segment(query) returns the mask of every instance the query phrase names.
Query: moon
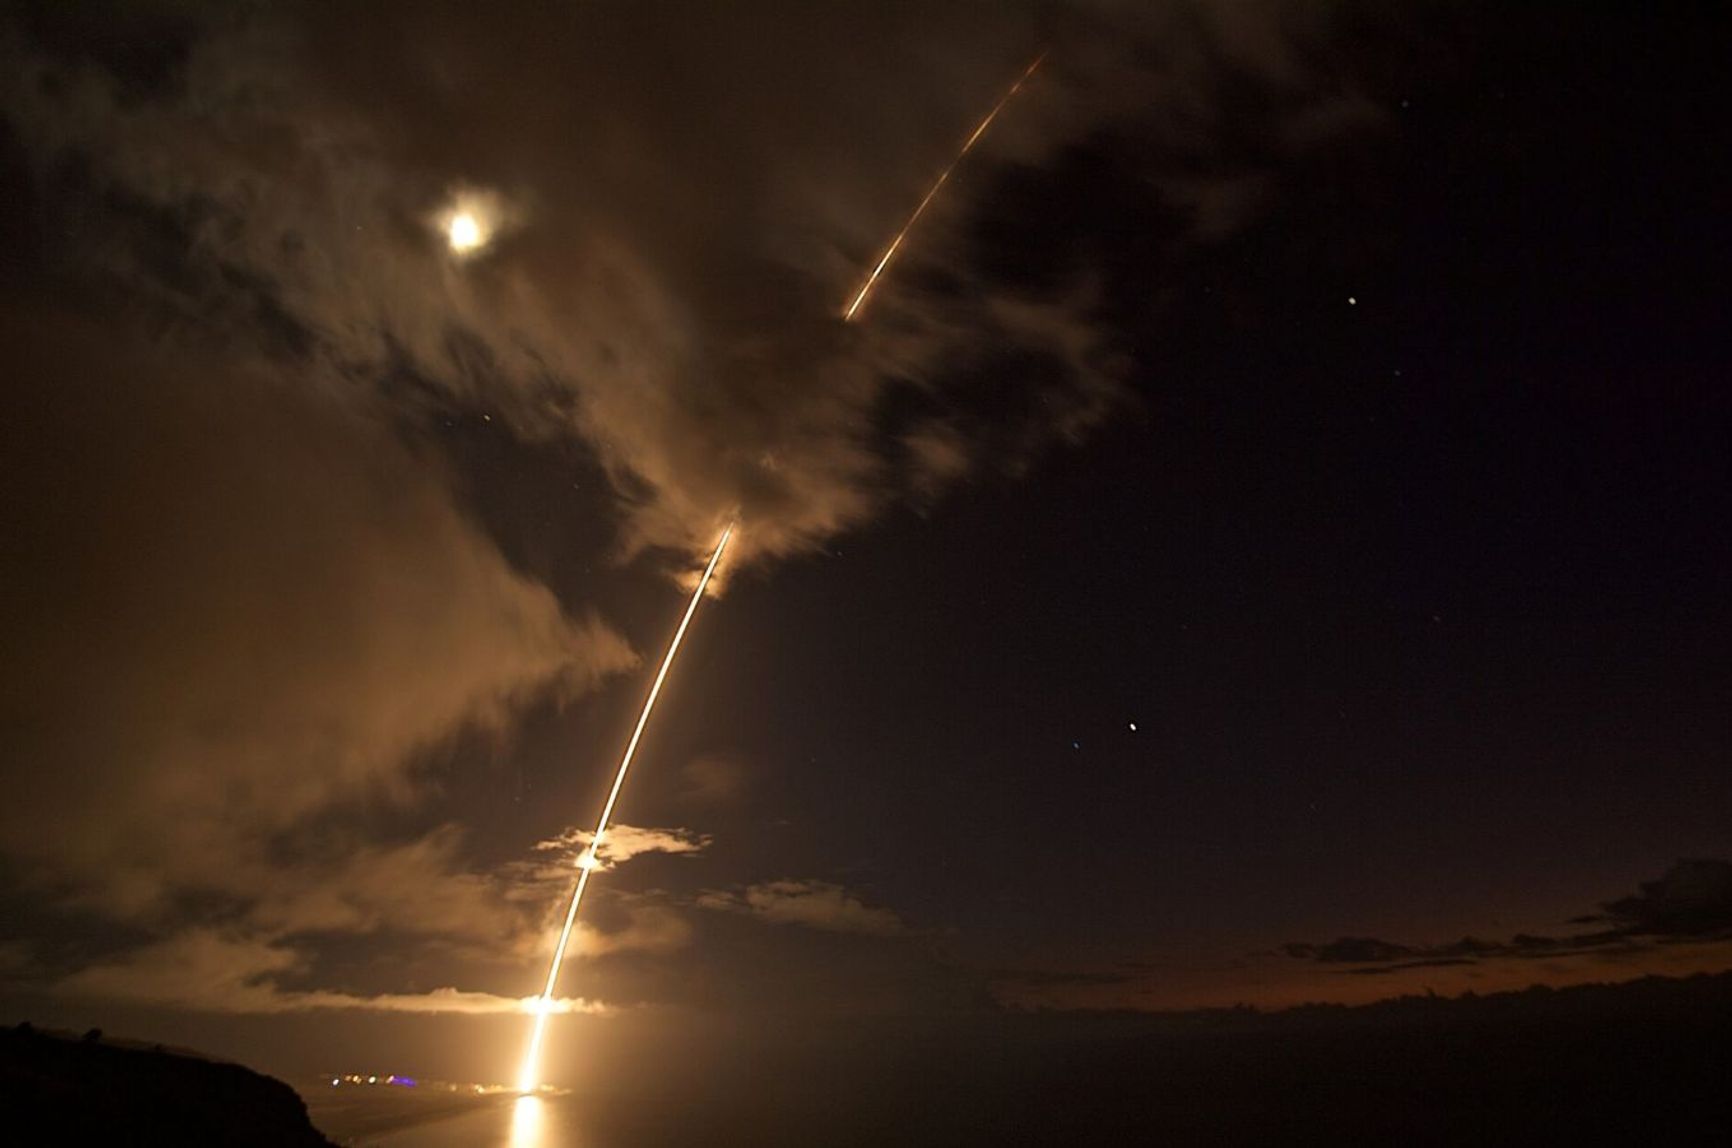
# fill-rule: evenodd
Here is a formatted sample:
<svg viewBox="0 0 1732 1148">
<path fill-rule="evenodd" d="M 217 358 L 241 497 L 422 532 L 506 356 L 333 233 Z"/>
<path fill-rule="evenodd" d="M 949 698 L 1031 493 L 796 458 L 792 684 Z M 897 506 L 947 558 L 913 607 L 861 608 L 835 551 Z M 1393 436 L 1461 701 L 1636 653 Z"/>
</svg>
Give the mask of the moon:
<svg viewBox="0 0 1732 1148">
<path fill-rule="evenodd" d="M 484 243 L 485 237 L 481 224 L 471 212 L 459 211 L 452 216 L 447 226 L 447 238 L 452 251 L 459 254 L 465 254 L 473 251 Z"/>
</svg>

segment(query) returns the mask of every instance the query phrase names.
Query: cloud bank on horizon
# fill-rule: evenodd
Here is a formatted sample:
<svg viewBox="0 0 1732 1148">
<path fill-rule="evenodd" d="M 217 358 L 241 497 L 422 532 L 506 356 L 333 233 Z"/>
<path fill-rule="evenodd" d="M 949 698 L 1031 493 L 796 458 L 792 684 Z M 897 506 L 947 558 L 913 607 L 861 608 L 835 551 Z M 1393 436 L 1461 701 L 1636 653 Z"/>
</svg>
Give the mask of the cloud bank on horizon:
<svg viewBox="0 0 1732 1148">
<path fill-rule="evenodd" d="M 1505 940 L 1486 940 L 1473 937 L 1432 945 L 1403 943 L 1368 937 L 1343 936 L 1329 942 L 1291 942 L 1281 947 L 1284 955 L 1301 960 L 1347 966 L 1343 971 L 1357 975 L 1378 975 L 1416 968 L 1466 966 L 1501 959 L 1533 960 L 1597 954 L 1634 953 L 1658 946 L 1693 944 L 1718 945 L 1732 939 L 1732 862 L 1720 859 L 1689 858 L 1676 861 L 1660 878 L 1640 883 L 1637 893 L 1603 903 L 1599 912 L 1572 918 L 1569 924 L 1600 926 L 1592 931 L 1560 935 L 1517 934 Z"/>
</svg>

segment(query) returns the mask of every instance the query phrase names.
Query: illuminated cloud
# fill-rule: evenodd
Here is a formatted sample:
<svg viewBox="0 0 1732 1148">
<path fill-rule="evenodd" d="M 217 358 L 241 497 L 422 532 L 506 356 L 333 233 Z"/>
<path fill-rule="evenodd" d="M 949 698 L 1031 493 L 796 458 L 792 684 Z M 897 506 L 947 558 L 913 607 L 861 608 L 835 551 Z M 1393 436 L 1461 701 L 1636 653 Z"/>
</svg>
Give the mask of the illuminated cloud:
<svg viewBox="0 0 1732 1148">
<path fill-rule="evenodd" d="M 239 969 L 271 976 L 316 936 L 370 936 L 429 960 L 479 952 L 496 961 L 536 950 L 542 908 L 512 900 L 509 880 L 476 867 L 461 828 L 425 819 L 384 829 L 434 795 L 427 755 L 461 736 L 503 737 L 524 708 L 574 696 L 637 661 L 624 640 L 594 617 L 568 615 L 548 589 L 514 569 L 463 509 L 445 475 L 364 410 L 332 405 L 275 371 L 215 354 L 165 356 L 160 346 L 64 320 L 6 318 L 0 332 L 12 371 L 0 480 L 17 500 L 12 520 L 44 576 L 8 567 L 0 614 L 13 655 L 0 671 L 11 749 L 32 768 L 11 774 L 0 814 L 0 848 L 28 893 L 173 940 L 190 902 L 222 922 Z M 121 990 L 168 974 L 171 961 L 90 972 L 79 984 Z M 282 995 L 267 982 L 213 980 L 211 992 L 263 1008 Z"/>
<path fill-rule="evenodd" d="M 694 855 L 708 848 L 713 841 L 709 835 L 685 828 L 646 828 L 617 823 L 609 827 L 598 852 L 601 868 L 609 869 L 644 854 Z M 562 880 L 568 879 L 570 868 L 580 861 L 593 839 L 593 830 L 573 827 L 554 837 L 537 843 L 534 847 L 537 852 L 558 854 L 556 869 Z M 544 879 L 553 873 L 542 868 L 541 875 Z"/>
<path fill-rule="evenodd" d="M 1282 88 L 1291 119 L 1277 134 L 1289 152 L 1376 124 L 1376 108 L 1335 81 L 1312 84 L 1300 45 L 1317 21 L 1295 5 L 1255 5 L 1232 18 L 1201 4 L 1161 16 L 1105 6 L 1044 29 L 1027 8 L 887 13 L 776 9 L 775 19 L 732 5 L 670 24 L 615 6 L 514 13 L 520 31 L 506 51 L 493 14 L 460 6 L 371 11 L 364 21 L 317 12 L 184 21 L 161 30 L 185 52 L 174 83 L 135 91 L 124 74 L 19 40 L 5 58 L 0 107 L 45 182 L 72 179 L 50 201 L 84 205 L 69 270 L 125 292 L 192 334 L 333 366 L 347 386 L 365 388 L 410 372 L 432 406 L 487 406 L 520 436 L 583 442 L 616 488 L 620 549 L 704 550 L 720 522 L 738 513 L 746 527 L 732 557 L 739 564 L 809 549 L 874 517 L 907 490 L 925 498 L 983 464 L 1014 473 L 1049 445 L 1075 440 L 1124 404 L 1127 364 L 1108 344 L 1096 294 L 1078 270 L 1037 288 L 1012 289 L 972 264 L 967 224 L 1003 163 L 1038 166 L 1103 126 L 1134 118 L 1178 155 L 1220 116 L 1204 72 L 1216 40 L 1238 66 Z M 1045 40 L 1054 54 L 926 217 L 863 322 L 841 329 L 836 312 L 967 131 Z M 1243 224 L 1263 202 L 1242 193 L 1261 173 L 1152 171 L 1211 238 Z M 898 451 L 881 435 L 885 411 L 914 393 L 937 419 Z M 714 107 L 754 130 L 724 133 L 727 146 L 693 138 L 692 110 Z M 999 380 L 986 394 L 1028 389 L 1036 400 L 1016 415 L 969 386 L 966 364 Z M 849 45 L 814 73 L 812 45 Z M 728 45 L 751 45 L 749 84 Z"/>
<path fill-rule="evenodd" d="M 316 402 L 267 372 L 187 355 L 170 362 L 151 348 L 47 323 L 33 331 L 0 331 L 13 363 L 12 426 L 0 468 L 40 567 L 63 575 L 16 585 L 0 606 L 12 654 L 4 671 L 12 748 L 34 767 L 15 777 L 0 817 L 0 848 L 31 861 L 40 876 L 113 913 L 147 915 L 177 894 L 202 889 L 225 891 L 266 865 L 268 840 L 341 808 L 414 800 L 417 754 L 469 728 L 501 730 L 533 698 L 574 694 L 636 661 L 623 640 L 595 619 L 570 619 L 547 589 L 517 573 L 460 509 L 442 479 L 375 422 Z"/>
<path fill-rule="evenodd" d="M 280 980 L 305 972 L 306 953 L 260 940 L 195 928 L 163 942 L 138 948 L 111 962 L 92 965 L 58 981 L 52 988 L 58 995 L 156 1005 L 223 1013 L 268 1014 L 315 1010 L 348 1010 L 428 1014 L 495 1015 L 525 1013 L 534 1000 L 445 987 L 418 994 L 393 993 L 370 995 L 282 987 Z M 613 1011 L 604 1004 L 579 998 L 561 998 L 549 1003 L 552 1012 L 602 1014 Z"/>
</svg>

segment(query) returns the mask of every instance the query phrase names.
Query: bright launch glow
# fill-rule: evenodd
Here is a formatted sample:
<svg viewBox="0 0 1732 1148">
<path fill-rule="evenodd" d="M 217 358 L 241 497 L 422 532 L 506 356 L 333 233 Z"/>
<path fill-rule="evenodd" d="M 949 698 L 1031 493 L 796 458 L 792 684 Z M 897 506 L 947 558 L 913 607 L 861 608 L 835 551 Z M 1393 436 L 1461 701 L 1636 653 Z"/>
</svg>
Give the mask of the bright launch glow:
<svg viewBox="0 0 1732 1148">
<path fill-rule="evenodd" d="M 535 1008 L 530 1037 L 518 1080 L 519 1092 L 532 1094 L 539 1085 L 539 1057 L 549 1011 L 547 1004 L 552 998 L 583 895 L 592 873 L 598 870 L 598 855 L 627 773 L 665 680 L 691 621 L 732 535 L 734 524 L 730 523 L 725 529 L 697 585 L 661 663 L 620 763 L 588 850 L 578 859 L 579 874 L 557 943 L 554 948 L 545 985 Z"/>
<path fill-rule="evenodd" d="M 1047 56 L 1043 50 L 975 128 L 951 163 L 943 170 L 900 230 L 895 236 L 843 312 L 844 321 L 853 321 L 869 295 L 912 229 L 952 174 L 995 119 L 1032 76 Z"/>
<path fill-rule="evenodd" d="M 510 1148 L 535 1148 L 542 1143 L 542 1127 L 544 1120 L 541 1098 L 534 1096 L 525 1095 L 517 1098 L 514 1105 L 509 1141 Z"/>
</svg>

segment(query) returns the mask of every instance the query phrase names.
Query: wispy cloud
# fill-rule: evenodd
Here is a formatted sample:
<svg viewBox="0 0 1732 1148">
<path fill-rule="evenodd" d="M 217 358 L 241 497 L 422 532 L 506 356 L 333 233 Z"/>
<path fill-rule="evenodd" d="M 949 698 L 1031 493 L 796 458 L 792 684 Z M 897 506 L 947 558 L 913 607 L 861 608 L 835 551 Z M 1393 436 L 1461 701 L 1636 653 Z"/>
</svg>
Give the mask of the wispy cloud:
<svg viewBox="0 0 1732 1148">
<path fill-rule="evenodd" d="M 589 922 L 579 922 L 573 943 L 573 955 L 582 958 L 595 958 L 622 953 L 670 953 L 686 948 L 693 940 L 693 928 L 684 916 L 670 906 L 651 903 L 627 905 L 624 926 L 608 930 Z"/>
<path fill-rule="evenodd" d="M 278 1013 L 313 1010 L 358 1010 L 411 1013 L 506 1014 L 527 1012 L 536 998 L 517 998 L 445 987 L 422 993 L 359 994 L 327 990 L 286 987 L 282 982 L 306 974 L 308 953 L 292 947 L 211 929 L 190 929 L 168 940 L 134 949 L 114 960 L 91 965 L 52 984 L 52 991 L 65 996 L 115 1000 L 225 1013 Z M 560 998 L 548 1006 L 556 1012 L 606 1013 L 609 1006 L 577 998 Z"/>
<path fill-rule="evenodd" d="M 824 931 L 888 936 L 904 932 L 903 923 L 895 913 L 885 908 L 869 906 L 842 886 L 817 880 L 779 880 L 755 884 L 731 891 L 710 890 L 699 895 L 695 902 L 700 908 L 741 913 L 769 923 L 795 925 Z"/>
</svg>

